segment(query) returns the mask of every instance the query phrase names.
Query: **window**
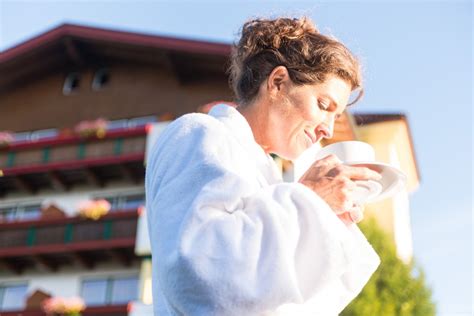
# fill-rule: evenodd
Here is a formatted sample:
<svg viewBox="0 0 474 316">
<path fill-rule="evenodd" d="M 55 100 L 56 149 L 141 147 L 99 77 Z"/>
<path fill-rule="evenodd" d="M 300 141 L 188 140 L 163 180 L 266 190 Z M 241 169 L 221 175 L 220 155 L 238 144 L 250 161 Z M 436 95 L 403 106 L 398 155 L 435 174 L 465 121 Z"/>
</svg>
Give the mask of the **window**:
<svg viewBox="0 0 474 316">
<path fill-rule="evenodd" d="M 101 68 L 95 72 L 92 84 L 92 89 L 95 90 L 99 90 L 103 88 L 109 81 L 110 77 L 109 70 L 105 68 Z"/>
<path fill-rule="evenodd" d="M 24 308 L 27 291 L 27 284 L 5 285 L 0 285 L 0 310 L 6 311 L 7 310 L 20 310 Z"/>
<path fill-rule="evenodd" d="M 29 130 L 28 132 L 24 132 L 16 133 L 14 134 L 15 140 L 15 142 L 18 142 L 29 141 L 30 139 L 31 132 Z"/>
<path fill-rule="evenodd" d="M 138 276 L 126 276 L 124 277 L 114 277 L 94 279 L 89 279 L 83 280 L 82 285 L 81 296 L 84 300 L 85 304 L 89 306 L 107 305 L 114 304 L 125 304 L 138 298 Z"/>
<path fill-rule="evenodd" d="M 47 129 L 32 131 L 28 131 L 24 132 L 14 133 L 14 142 L 36 141 L 44 139 L 53 138 L 57 137 L 59 133 L 58 129 L 52 128 L 51 129 Z"/>
<path fill-rule="evenodd" d="M 94 280 L 84 280 L 82 284 L 82 291 L 81 295 L 85 302 L 87 306 L 106 305 L 107 285 L 107 279 L 96 279 Z"/>
<path fill-rule="evenodd" d="M 120 119 L 122 120 L 117 120 L 109 121 L 109 122 L 107 126 L 107 130 L 112 130 L 125 129 L 127 128 L 128 120 L 126 119 Z"/>
<path fill-rule="evenodd" d="M 30 139 L 31 141 L 35 141 L 43 139 L 52 138 L 56 137 L 58 134 L 58 130 L 56 129 L 45 129 L 43 130 L 39 130 L 32 132 L 31 131 Z"/>
<path fill-rule="evenodd" d="M 17 218 L 21 220 L 31 220 L 38 219 L 41 215 L 41 205 L 29 205 L 27 206 L 19 206 L 17 209 Z"/>
<path fill-rule="evenodd" d="M 127 278 L 119 278 L 112 280 L 112 287 L 111 304 L 125 304 L 138 298 L 138 277 L 129 277 Z"/>
<path fill-rule="evenodd" d="M 107 127 L 107 130 L 117 130 L 121 129 L 134 128 L 142 126 L 144 126 L 149 123 L 157 122 L 157 117 L 152 115 L 148 116 L 146 116 L 133 118 L 129 119 L 122 119 L 110 121 Z"/>
<path fill-rule="evenodd" d="M 65 80 L 63 87 L 63 94 L 68 95 L 72 93 L 78 89 L 80 84 L 80 74 L 76 72 L 73 72 L 68 74 Z"/>
<path fill-rule="evenodd" d="M 138 194 L 136 195 L 123 196 L 122 199 L 122 204 L 120 205 L 122 209 L 136 209 L 140 206 L 145 204 L 145 195 L 143 194 Z"/>
<path fill-rule="evenodd" d="M 148 123 L 157 122 L 157 120 L 156 116 L 145 116 L 143 117 L 138 117 L 130 119 L 129 119 L 128 123 L 128 127 L 131 128 L 142 126 L 146 125 Z"/>
<path fill-rule="evenodd" d="M 41 217 L 41 204 L 17 204 L 12 206 L 0 209 L 0 222 L 24 221 L 37 219 Z"/>
<path fill-rule="evenodd" d="M 0 222 L 7 222 L 14 221 L 15 215 L 15 209 L 13 208 L 2 208 L 4 209 L 0 209 Z"/>
<path fill-rule="evenodd" d="M 145 193 L 123 193 L 112 196 L 104 197 L 95 197 L 98 199 L 105 198 L 111 205 L 111 211 L 136 209 L 140 206 L 145 205 Z"/>
</svg>

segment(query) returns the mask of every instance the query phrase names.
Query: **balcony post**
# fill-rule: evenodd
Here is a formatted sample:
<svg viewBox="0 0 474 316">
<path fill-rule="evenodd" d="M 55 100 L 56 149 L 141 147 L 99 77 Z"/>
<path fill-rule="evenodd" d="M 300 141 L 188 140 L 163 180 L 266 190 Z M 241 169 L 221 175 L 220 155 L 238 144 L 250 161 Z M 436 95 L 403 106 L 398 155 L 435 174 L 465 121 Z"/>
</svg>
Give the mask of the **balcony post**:
<svg viewBox="0 0 474 316">
<path fill-rule="evenodd" d="M 104 231 L 103 238 L 106 240 L 110 239 L 112 231 L 112 221 L 108 220 L 104 222 Z"/>
<path fill-rule="evenodd" d="M 36 227 L 33 226 L 28 228 L 27 243 L 28 246 L 32 246 L 35 245 L 36 241 Z"/>
<path fill-rule="evenodd" d="M 12 152 L 8 152 L 8 153 L 7 167 L 11 167 L 14 166 L 15 156 L 15 152 L 11 151 Z"/>
<path fill-rule="evenodd" d="M 123 142 L 123 138 L 118 138 L 115 140 L 115 144 L 114 153 L 116 155 L 120 155 L 122 152 Z"/>
<path fill-rule="evenodd" d="M 73 235 L 73 225 L 70 223 L 66 225 L 64 242 L 66 243 L 70 243 L 72 241 Z"/>
</svg>

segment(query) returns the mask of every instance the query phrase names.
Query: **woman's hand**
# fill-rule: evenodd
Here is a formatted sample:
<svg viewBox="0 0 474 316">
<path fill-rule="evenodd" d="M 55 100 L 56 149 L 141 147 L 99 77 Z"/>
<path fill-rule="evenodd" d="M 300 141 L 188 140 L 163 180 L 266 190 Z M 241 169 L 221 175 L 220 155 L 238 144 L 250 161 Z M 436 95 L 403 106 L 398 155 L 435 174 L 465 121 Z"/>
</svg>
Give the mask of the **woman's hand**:
<svg viewBox="0 0 474 316">
<path fill-rule="evenodd" d="M 379 180 L 382 175 L 366 167 L 354 167 L 345 165 L 334 155 L 330 155 L 320 160 L 315 161 L 302 177 L 300 178 L 299 182 L 308 187 L 325 200 L 332 209 L 344 223 L 348 224 L 360 222 L 363 218 L 363 211 L 362 206 L 356 204 L 352 197 L 354 188 L 357 186 L 353 180 Z"/>
</svg>

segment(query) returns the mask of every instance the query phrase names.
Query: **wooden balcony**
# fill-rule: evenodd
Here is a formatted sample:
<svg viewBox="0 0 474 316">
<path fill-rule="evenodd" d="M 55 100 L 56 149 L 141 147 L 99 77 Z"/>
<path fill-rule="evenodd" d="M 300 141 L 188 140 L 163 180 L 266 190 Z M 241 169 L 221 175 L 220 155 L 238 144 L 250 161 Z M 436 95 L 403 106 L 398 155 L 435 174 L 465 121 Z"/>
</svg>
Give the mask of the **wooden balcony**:
<svg viewBox="0 0 474 316">
<path fill-rule="evenodd" d="M 83 316 L 127 316 L 129 312 L 128 303 L 123 305 L 111 305 L 91 307 L 86 308 L 81 314 Z M 17 310 L 13 311 L 0 311 L 0 316 L 46 316 L 46 313 L 40 310 Z"/>
<path fill-rule="evenodd" d="M 108 182 L 125 180 L 137 184 L 141 183 L 144 178 L 144 160 L 147 130 L 146 125 L 136 128 L 106 132 L 105 136 L 100 138 L 96 136 L 85 138 L 74 135 L 62 135 L 55 138 L 33 142 L 16 143 L 0 149 L 0 198 L 12 192 L 24 192 L 30 194 L 34 194 L 43 189 L 50 189 L 68 191 L 74 186 L 83 185 L 99 187 L 104 187 Z"/>
<path fill-rule="evenodd" d="M 0 223 L 0 264 L 16 274 L 21 274 L 26 268 L 41 268 L 56 272 L 62 266 L 78 264 L 88 269 L 93 269 L 97 263 L 107 261 L 116 261 L 125 266 L 130 266 L 137 258 L 134 253 L 138 215 L 137 209 L 115 211 L 104 216 L 97 221 L 76 217 L 44 219 L 20 222 Z"/>
</svg>

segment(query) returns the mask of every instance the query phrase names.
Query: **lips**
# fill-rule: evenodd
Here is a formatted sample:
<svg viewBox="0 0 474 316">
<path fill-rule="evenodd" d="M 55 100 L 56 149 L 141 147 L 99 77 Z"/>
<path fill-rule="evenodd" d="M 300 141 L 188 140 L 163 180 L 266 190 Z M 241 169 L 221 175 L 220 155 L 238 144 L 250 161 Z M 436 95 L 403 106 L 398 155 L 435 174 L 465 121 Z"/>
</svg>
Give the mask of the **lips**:
<svg viewBox="0 0 474 316">
<path fill-rule="evenodd" d="M 317 135 L 312 135 L 312 134 L 305 130 L 304 133 L 305 131 L 305 133 L 310 139 L 313 144 L 317 142 L 318 140 L 316 136 Z"/>
</svg>

